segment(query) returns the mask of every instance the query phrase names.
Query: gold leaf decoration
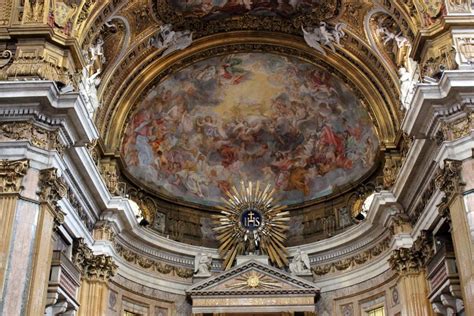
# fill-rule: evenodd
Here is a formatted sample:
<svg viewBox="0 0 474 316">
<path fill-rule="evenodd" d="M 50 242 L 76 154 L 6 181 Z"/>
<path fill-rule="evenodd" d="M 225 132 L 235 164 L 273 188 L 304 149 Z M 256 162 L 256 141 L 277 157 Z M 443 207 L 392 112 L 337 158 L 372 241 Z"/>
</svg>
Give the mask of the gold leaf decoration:
<svg viewBox="0 0 474 316">
<path fill-rule="evenodd" d="M 237 283 L 227 285 L 228 288 L 233 289 L 237 289 L 241 290 L 248 289 L 270 289 L 281 288 L 281 284 L 274 280 L 270 277 L 260 272 L 254 271 L 250 271 L 237 278 L 236 279 Z"/>
<path fill-rule="evenodd" d="M 283 210 L 287 207 L 283 205 L 274 204 L 274 199 L 275 189 L 268 185 L 262 191 L 258 181 L 255 186 L 251 181 L 246 184 L 242 181 L 240 184 L 240 190 L 234 186 L 230 191 L 226 192 L 228 199 L 223 199 L 224 205 L 217 207 L 221 210 L 221 214 L 213 216 L 216 225 L 213 229 L 217 234 L 217 238 L 220 243 L 219 251 L 221 256 L 224 260 L 224 269 L 229 269 L 238 255 L 247 254 L 252 254 L 260 252 L 269 256 L 271 262 L 280 268 L 288 265 L 287 252 L 284 244 L 288 228 L 289 212 Z"/>
</svg>

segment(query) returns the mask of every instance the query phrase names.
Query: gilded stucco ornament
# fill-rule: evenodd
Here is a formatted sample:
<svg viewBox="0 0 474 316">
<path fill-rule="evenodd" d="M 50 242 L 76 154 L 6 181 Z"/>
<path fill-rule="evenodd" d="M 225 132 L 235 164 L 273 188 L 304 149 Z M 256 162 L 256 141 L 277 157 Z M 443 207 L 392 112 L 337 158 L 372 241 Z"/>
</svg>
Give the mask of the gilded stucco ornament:
<svg viewBox="0 0 474 316">
<path fill-rule="evenodd" d="M 0 124 L 0 139 L 4 138 L 17 141 L 22 140 L 29 141 L 34 146 L 47 150 L 56 150 L 61 155 L 63 154 L 66 147 L 60 139 L 60 129 L 52 130 L 52 131 L 38 126 L 29 122 L 4 122 Z"/>
<path fill-rule="evenodd" d="M 236 278 L 232 284 L 227 284 L 226 287 L 233 290 L 238 290 L 261 289 L 272 289 L 281 288 L 282 284 L 276 281 L 272 278 L 258 271 L 249 271 L 251 272 L 244 273 L 240 276 Z"/>
<path fill-rule="evenodd" d="M 441 127 L 439 131 L 437 136 L 439 140 L 437 145 L 439 145 L 444 141 L 453 141 L 469 135 L 474 127 L 474 112 L 470 112 L 462 117 L 452 121 L 444 121 L 441 123 Z"/>
<path fill-rule="evenodd" d="M 279 32 L 298 34 L 302 25 L 315 25 L 324 20 L 328 20 L 334 18 L 340 13 L 341 7 L 341 1 L 337 0 L 333 0 L 321 2 L 316 9 L 309 12 L 296 13 L 288 18 L 273 14 L 273 16 L 253 14 L 251 7 L 246 14 L 232 14 L 229 16 L 203 19 L 197 15 L 189 14 L 184 14 L 172 6 L 166 1 L 153 0 L 154 11 L 158 19 L 166 23 L 170 23 L 177 29 L 185 29 L 195 32 L 196 38 L 221 32 L 226 32 L 240 30 L 247 30 Z"/>
<path fill-rule="evenodd" d="M 385 161 L 383 169 L 383 184 L 385 189 L 391 188 L 395 183 L 400 169 L 402 165 L 402 159 L 400 154 L 396 153 L 392 154 L 386 154 L 385 157 Z"/>
<path fill-rule="evenodd" d="M 0 193 L 19 193 L 23 188 L 21 184 L 24 177 L 29 167 L 29 160 L 25 159 L 20 160 L 0 160 Z"/>
<path fill-rule="evenodd" d="M 255 186 L 251 181 L 247 184 L 242 181 L 239 190 L 234 186 L 231 190 L 226 192 L 228 198 L 223 205 L 217 206 L 221 211 L 221 215 L 213 215 L 216 224 L 213 229 L 217 234 L 217 238 L 220 243 L 219 252 L 224 261 L 223 267 L 227 270 L 231 267 L 236 257 L 243 254 L 248 255 L 260 254 L 260 252 L 269 256 L 271 262 L 275 264 L 280 268 L 288 265 L 287 253 L 284 243 L 286 239 L 286 233 L 288 229 L 289 215 L 288 211 L 283 211 L 287 206 L 274 204 L 274 199 L 275 189 L 268 185 L 262 191 L 258 181 Z"/>
<path fill-rule="evenodd" d="M 94 227 L 94 220 L 92 220 L 88 212 L 83 206 L 83 205 L 80 201 L 78 193 L 78 191 L 75 191 L 70 185 L 67 190 L 67 198 L 69 202 L 74 209 L 77 213 L 79 217 L 89 232 L 93 232 L 92 231 Z"/>
<path fill-rule="evenodd" d="M 6 66 L 12 59 L 13 54 L 11 50 L 5 50 L 1 52 L 0 57 L 0 69 Z"/>
<path fill-rule="evenodd" d="M 114 247 L 118 254 L 128 262 L 136 265 L 141 268 L 160 274 L 175 276 L 179 278 L 187 279 L 192 278 L 194 274 L 194 270 L 191 268 L 182 267 L 169 264 L 162 261 L 151 259 L 144 256 L 124 247 L 119 242 L 114 242 Z"/>
<path fill-rule="evenodd" d="M 116 272 L 118 267 L 113 260 L 111 256 L 103 255 L 105 254 L 98 255 L 94 255 L 91 249 L 87 245 L 82 238 L 74 240 L 73 247 L 73 256 L 72 260 L 75 265 L 80 269 L 83 278 L 93 281 L 102 281 L 107 282 L 110 278 L 114 276 Z"/>
<path fill-rule="evenodd" d="M 393 251 L 389 260 L 389 263 L 392 269 L 401 274 L 408 273 L 417 273 L 424 269 L 427 263 L 433 255 L 433 243 L 431 233 L 425 230 L 423 230 L 411 248 L 402 248 L 394 250 Z"/>
<path fill-rule="evenodd" d="M 111 222 L 107 221 L 100 221 L 95 224 L 93 232 L 94 238 L 98 240 L 105 240 L 113 242 L 115 238 L 116 234 L 113 228 L 113 224 Z"/>
<path fill-rule="evenodd" d="M 50 205 L 50 209 L 54 217 L 55 227 L 56 228 L 64 223 L 64 218 L 65 214 L 61 209 L 58 204 L 59 200 L 66 197 L 68 188 L 61 176 L 59 176 L 57 168 L 50 168 L 48 169 L 44 169 L 40 171 L 39 182 L 38 186 L 39 190 L 38 194 L 41 202 Z"/>
<path fill-rule="evenodd" d="M 39 185 L 39 190 L 38 194 L 41 202 L 45 202 L 52 205 L 56 205 L 58 201 L 67 196 L 67 186 L 66 184 L 59 174 L 56 168 L 50 168 L 48 169 L 44 169 L 40 171 Z"/>
<path fill-rule="evenodd" d="M 339 260 L 327 263 L 322 263 L 317 265 L 313 265 L 311 268 L 314 277 L 335 273 L 353 268 L 371 261 L 377 258 L 388 249 L 390 248 L 391 236 L 387 236 L 389 237 L 384 238 L 381 242 L 370 248 L 360 252 L 355 255 L 349 257 L 343 258 Z"/>
<path fill-rule="evenodd" d="M 449 207 L 453 199 L 460 193 L 464 183 L 462 180 L 462 161 L 455 160 L 449 159 L 444 159 L 444 168 L 440 169 L 434 180 L 435 187 L 444 193 L 441 203 L 437 205 L 440 215 L 450 220 L 450 216 Z"/>
</svg>

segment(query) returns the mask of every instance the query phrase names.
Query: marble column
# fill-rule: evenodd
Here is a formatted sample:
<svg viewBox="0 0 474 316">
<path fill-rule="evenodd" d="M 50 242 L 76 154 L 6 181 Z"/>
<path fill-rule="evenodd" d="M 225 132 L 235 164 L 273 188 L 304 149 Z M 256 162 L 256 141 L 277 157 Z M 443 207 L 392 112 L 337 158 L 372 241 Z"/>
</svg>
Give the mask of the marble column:
<svg viewBox="0 0 474 316">
<path fill-rule="evenodd" d="M 437 180 L 437 187 L 446 194 L 445 195 L 439 207 L 440 214 L 451 224 L 451 232 L 460 280 L 463 299 L 464 302 L 474 302 L 474 195 L 474 169 L 473 171 L 474 163 L 472 158 L 463 162 L 454 160 L 444 160 L 444 168 L 439 174 Z M 474 304 L 467 304 L 465 306 L 465 314 L 469 316 L 474 316 Z"/>
<path fill-rule="evenodd" d="M 6 270 L 11 244 L 13 223 L 15 217 L 18 199 L 19 199 L 21 190 L 23 189 L 22 182 L 23 178 L 26 174 L 29 165 L 29 161 L 25 159 L 23 160 L 12 161 L 4 160 L 0 161 L 0 244 L 0 302 L 3 302 L 3 295 L 5 284 Z"/>
<path fill-rule="evenodd" d="M 44 315 L 52 249 L 52 236 L 54 227 L 62 222 L 63 216 L 56 203 L 66 194 L 65 186 L 61 179 L 57 176 L 56 169 L 37 170 L 33 168 L 28 168 L 27 160 L 22 160 L 21 166 L 16 166 L 25 175 L 22 183 L 23 189 L 14 202 L 8 196 L 2 195 L 2 203 L 6 203 L 7 208 L 1 211 L 2 239 L 1 245 L 2 257 L 6 259 L 4 266 L 1 270 L 2 280 L 2 286 L 0 304 L 0 315 Z M 2 175 L 2 187 L 12 188 L 11 175 Z"/>
<path fill-rule="evenodd" d="M 105 315 L 107 308 L 107 299 L 109 291 L 109 280 L 116 272 L 117 266 L 110 256 L 102 255 L 94 255 L 91 250 L 87 246 L 81 238 L 74 242 L 73 255 L 73 262 L 81 269 L 82 277 L 79 293 L 79 305 L 78 316 L 101 315 Z"/>
<path fill-rule="evenodd" d="M 389 261 L 392 269 L 399 274 L 398 285 L 403 316 L 418 315 L 423 315 L 427 316 L 434 315 L 428 296 L 429 295 L 428 284 L 426 277 L 425 265 L 432 253 L 427 232 L 423 231 L 421 235 L 415 242 L 411 248 L 401 248 L 393 251 Z"/>
<path fill-rule="evenodd" d="M 46 302 L 47 290 L 53 250 L 53 230 L 64 222 L 64 215 L 57 204 L 59 200 L 66 196 L 67 192 L 67 187 L 55 168 L 40 170 L 38 185 L 39 189 L 38 193 L 40 201 L 40 210 L 35 241 L 35 252 L 32 270 L 32 281 L 29 292 L 28 311 L 28 315 L 40 315 L 44 314 Z"/>
</svg>

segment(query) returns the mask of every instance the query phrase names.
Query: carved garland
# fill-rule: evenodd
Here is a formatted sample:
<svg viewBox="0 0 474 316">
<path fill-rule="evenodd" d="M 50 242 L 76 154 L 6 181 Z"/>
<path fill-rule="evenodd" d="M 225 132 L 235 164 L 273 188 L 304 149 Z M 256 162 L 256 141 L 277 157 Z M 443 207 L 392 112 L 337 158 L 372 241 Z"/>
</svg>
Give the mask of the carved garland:
<svg viewBox="0 0 474 316">
<path fill-rule="evenodd" d="M 366 263 L 377 258 L 381 254 L 386 250 L 389 249 L 391 238 L 391 236 L 389 236 L 384 239 L 378 244 L 362 252 L 348 258 L 346 258 L 333 262 L 311 267 L 311 270 L 315 276 L 320 276 L 337 272 L 347 270 Z"/>
<path fill-rule="evenodd" d="M 118 243 L 114 243 L 114 247 L 118 254 L 127 261 L 144 269 L 161 274 L 169 274 L 177 276 L 181 278 L 188 279 L 193 277 L 194 271 L 186 268 L 173 266 L 163 262 L 147 258 L 128 249 L 127 249 Z"/>
</svg>

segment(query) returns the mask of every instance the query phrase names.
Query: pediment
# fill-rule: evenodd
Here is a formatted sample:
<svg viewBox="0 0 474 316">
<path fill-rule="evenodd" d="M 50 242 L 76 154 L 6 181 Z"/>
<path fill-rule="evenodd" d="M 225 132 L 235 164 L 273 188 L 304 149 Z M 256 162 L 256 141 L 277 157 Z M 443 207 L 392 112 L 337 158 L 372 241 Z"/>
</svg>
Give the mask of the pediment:
<svg viewBox="0 0 474 316">
<path fill-rule="evenodd" d="M 220 274 L 196 283 L 187 290 L 187 294 L 191 296 L 206 296 L 210 295 L 214 296 L 227 295 L 269 295 L 298 294 L 315 295 L 319 293 L 320 289 L 311 282 L 293 275 L 281 270 L 254 260 L 250 260 L 246 262 Z"/>
</svg>

